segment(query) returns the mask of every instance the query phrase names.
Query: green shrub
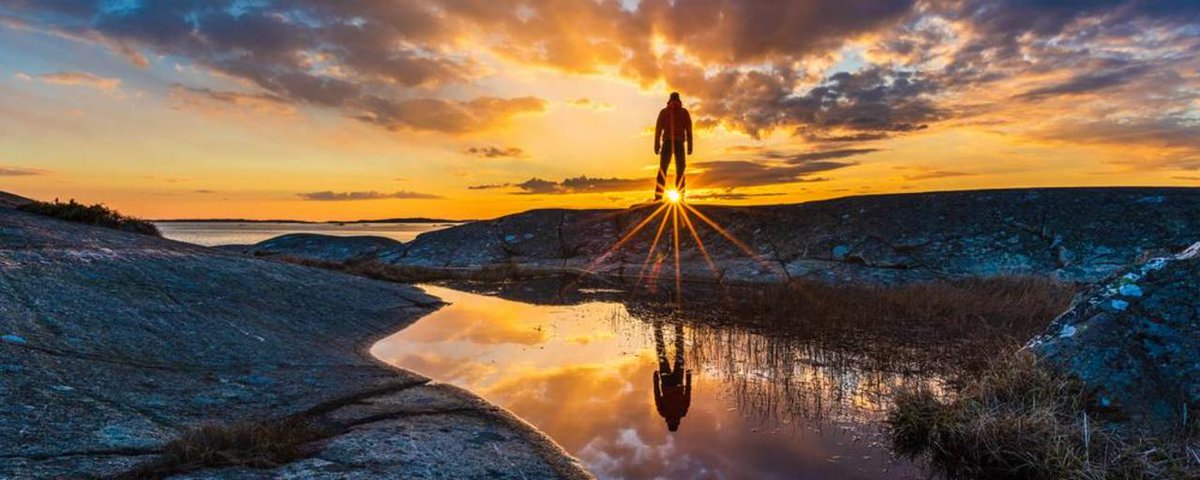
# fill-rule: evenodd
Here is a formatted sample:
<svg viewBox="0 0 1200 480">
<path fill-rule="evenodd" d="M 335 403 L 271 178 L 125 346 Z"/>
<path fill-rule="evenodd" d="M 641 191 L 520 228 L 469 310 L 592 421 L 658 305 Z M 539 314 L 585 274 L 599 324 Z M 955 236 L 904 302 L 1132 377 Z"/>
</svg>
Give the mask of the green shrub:
<svg viewBox="0 0 1200 480">
<path fill-rule="evenodd" d="M 52 202 L 35 201 L 17 208 L 22 211 L 48 216 L 68 221 L 98 226 L 136 233 L 154 236 L 161 236 L 156 226 L 150 222 L 136 218 L 123 215 L 101 204 L 85 205 L 77 202 L 73 199 L 65 203 L 56 200 Z"/>
</svg>

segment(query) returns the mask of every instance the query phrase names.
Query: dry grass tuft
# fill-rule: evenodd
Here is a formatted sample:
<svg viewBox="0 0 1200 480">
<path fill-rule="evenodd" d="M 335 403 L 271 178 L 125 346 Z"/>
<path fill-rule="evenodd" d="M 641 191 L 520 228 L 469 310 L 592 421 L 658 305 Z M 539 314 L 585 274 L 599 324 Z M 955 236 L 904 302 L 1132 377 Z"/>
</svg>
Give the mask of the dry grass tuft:
<svg viewBox="0 0 1200 480">
<path fill-rule="evenodd" d="M 1164 478 L 1200 478 L 1200 458 L 1194 455 L 1199 448 L 1194 425 L 1157 437 L 1144 436 L 1128 427 L 1121 429 L 1089 410 L 1090 399 L 1084 386 L 1077 381 L 1039 365 L 1031 354 L 1023 353 L 993 364 L 981 376 L 965 385 L 955 399 L 943 400 L 927 390 L 910 390 L 899 393 L 887 420 L 894 451 L 904 457 L 927 460 L 935 471 L 950 478 L 995 479 L 1021 478 L 1038 479 Z"/>
<path fill-rule="evenodd" d="M 118 477 L 131 479 L 152 478 L 161 478 L 174 474 L 205 468 L 234 467 L 271 468 L 302 458 L 308 453 L 307 445 L 326 436 L 325 432 L 303 419 L 290 418 L 282 420 L 246 422 L 230 424 L 208 424 L 186 431 L 177 439 L 165 445 L 159 458 L 155 461 Z"/>
<path fill-rule="evenodd" d="M 951 364 L 973 371 L 981 370 L 990 358 L 1016 350 L 1024 341 L 1045 328 L 1052 319 L 1067 308 L 1076 291 L 1076 286 L 1040 277 L 1007 276 L 889 286 L 837 285 L 808 281 L 727 291 L 724 296 L 727 307 L 721 314 L 732 322 L 750 326 L 776 334 L 790 334 L 825 343 L 840 350 L 866 353 L 875 358 L 930 365 Z"/>
</svg>

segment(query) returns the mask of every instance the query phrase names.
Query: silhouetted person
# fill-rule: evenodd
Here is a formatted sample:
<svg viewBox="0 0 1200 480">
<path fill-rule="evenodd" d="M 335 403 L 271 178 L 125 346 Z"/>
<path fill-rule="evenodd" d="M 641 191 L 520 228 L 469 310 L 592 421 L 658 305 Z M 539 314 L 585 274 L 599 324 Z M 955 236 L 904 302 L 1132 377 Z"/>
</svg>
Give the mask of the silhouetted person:
<svg viewBox="0 0 1200 480">
<path fill-rule="evenodd" d="M 676 169 L 675 189 L 680 193 L 681 199 L 686 187 L 685 178 L 686 156 L 691 155 L 693 148 L 692 124 L 689 112 L 682 105 L 678 92 L 672 92 L 666 107 L 660 111 L 656 124 L 655 132 L 654 149 L 656 155 L 660 155 L 660 167 L 657 174 L 655 193 L 655 201 L 661 201 L 664 192 L 667 170 L 674 154 Z M 683 150 L 686 141 L 686 155 Z"/>
<path fill-rule="evenodd" d="M 653 379 L 655 404 L 658 412 L 666 421 L 669 431 L 677 431 L 681 419 L 687 414 L 691 398 L 691 371 L 685 369 L 683 349 L 683 330 L 681 324 L 676 324 L 674 332 L 675 360 L 674 368 L 672 368 L 666 354 L 662 322 L 656 321 L 654 325 L 655 330 L 654 334 L 659 365 L 658 371 L 654 372 Z"/>
</svg>

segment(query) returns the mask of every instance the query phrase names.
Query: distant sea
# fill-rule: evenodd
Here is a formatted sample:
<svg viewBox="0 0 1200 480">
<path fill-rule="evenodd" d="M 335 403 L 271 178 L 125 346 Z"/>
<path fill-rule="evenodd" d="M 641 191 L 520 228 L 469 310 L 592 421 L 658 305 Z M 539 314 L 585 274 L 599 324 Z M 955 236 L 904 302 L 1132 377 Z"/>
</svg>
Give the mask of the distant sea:
<svg viewBox="0 0 1200 480">
<path fill-rule="evenodd" d="M 419 234 L 456 225 L 455 223 L 348 223 L 342 224 L 328 223 L 266 222 L 154 222 L 165 238 L 207 246 L 242 244 L 252 244 L 281 235 L 292 233 L 312 233 L 337 236 L 352 236 L 369 235 L 385 237 L 404 242 L 410 241 Z"/>
</svg>

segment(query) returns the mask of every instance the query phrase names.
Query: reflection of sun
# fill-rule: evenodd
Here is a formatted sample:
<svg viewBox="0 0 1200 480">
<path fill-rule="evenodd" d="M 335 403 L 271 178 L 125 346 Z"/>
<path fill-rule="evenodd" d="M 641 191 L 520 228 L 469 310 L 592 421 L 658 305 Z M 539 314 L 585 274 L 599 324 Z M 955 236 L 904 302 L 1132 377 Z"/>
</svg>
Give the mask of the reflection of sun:
<svg viewBox="0 0 1200 480">
<path fill-rule="evenodd" d="M 678 203 L 682 201 L 683 197 L 681 192 L 675 189 L 671 189 L 666 191 L 666 199 L 671 203 Z"/>
</svg>

